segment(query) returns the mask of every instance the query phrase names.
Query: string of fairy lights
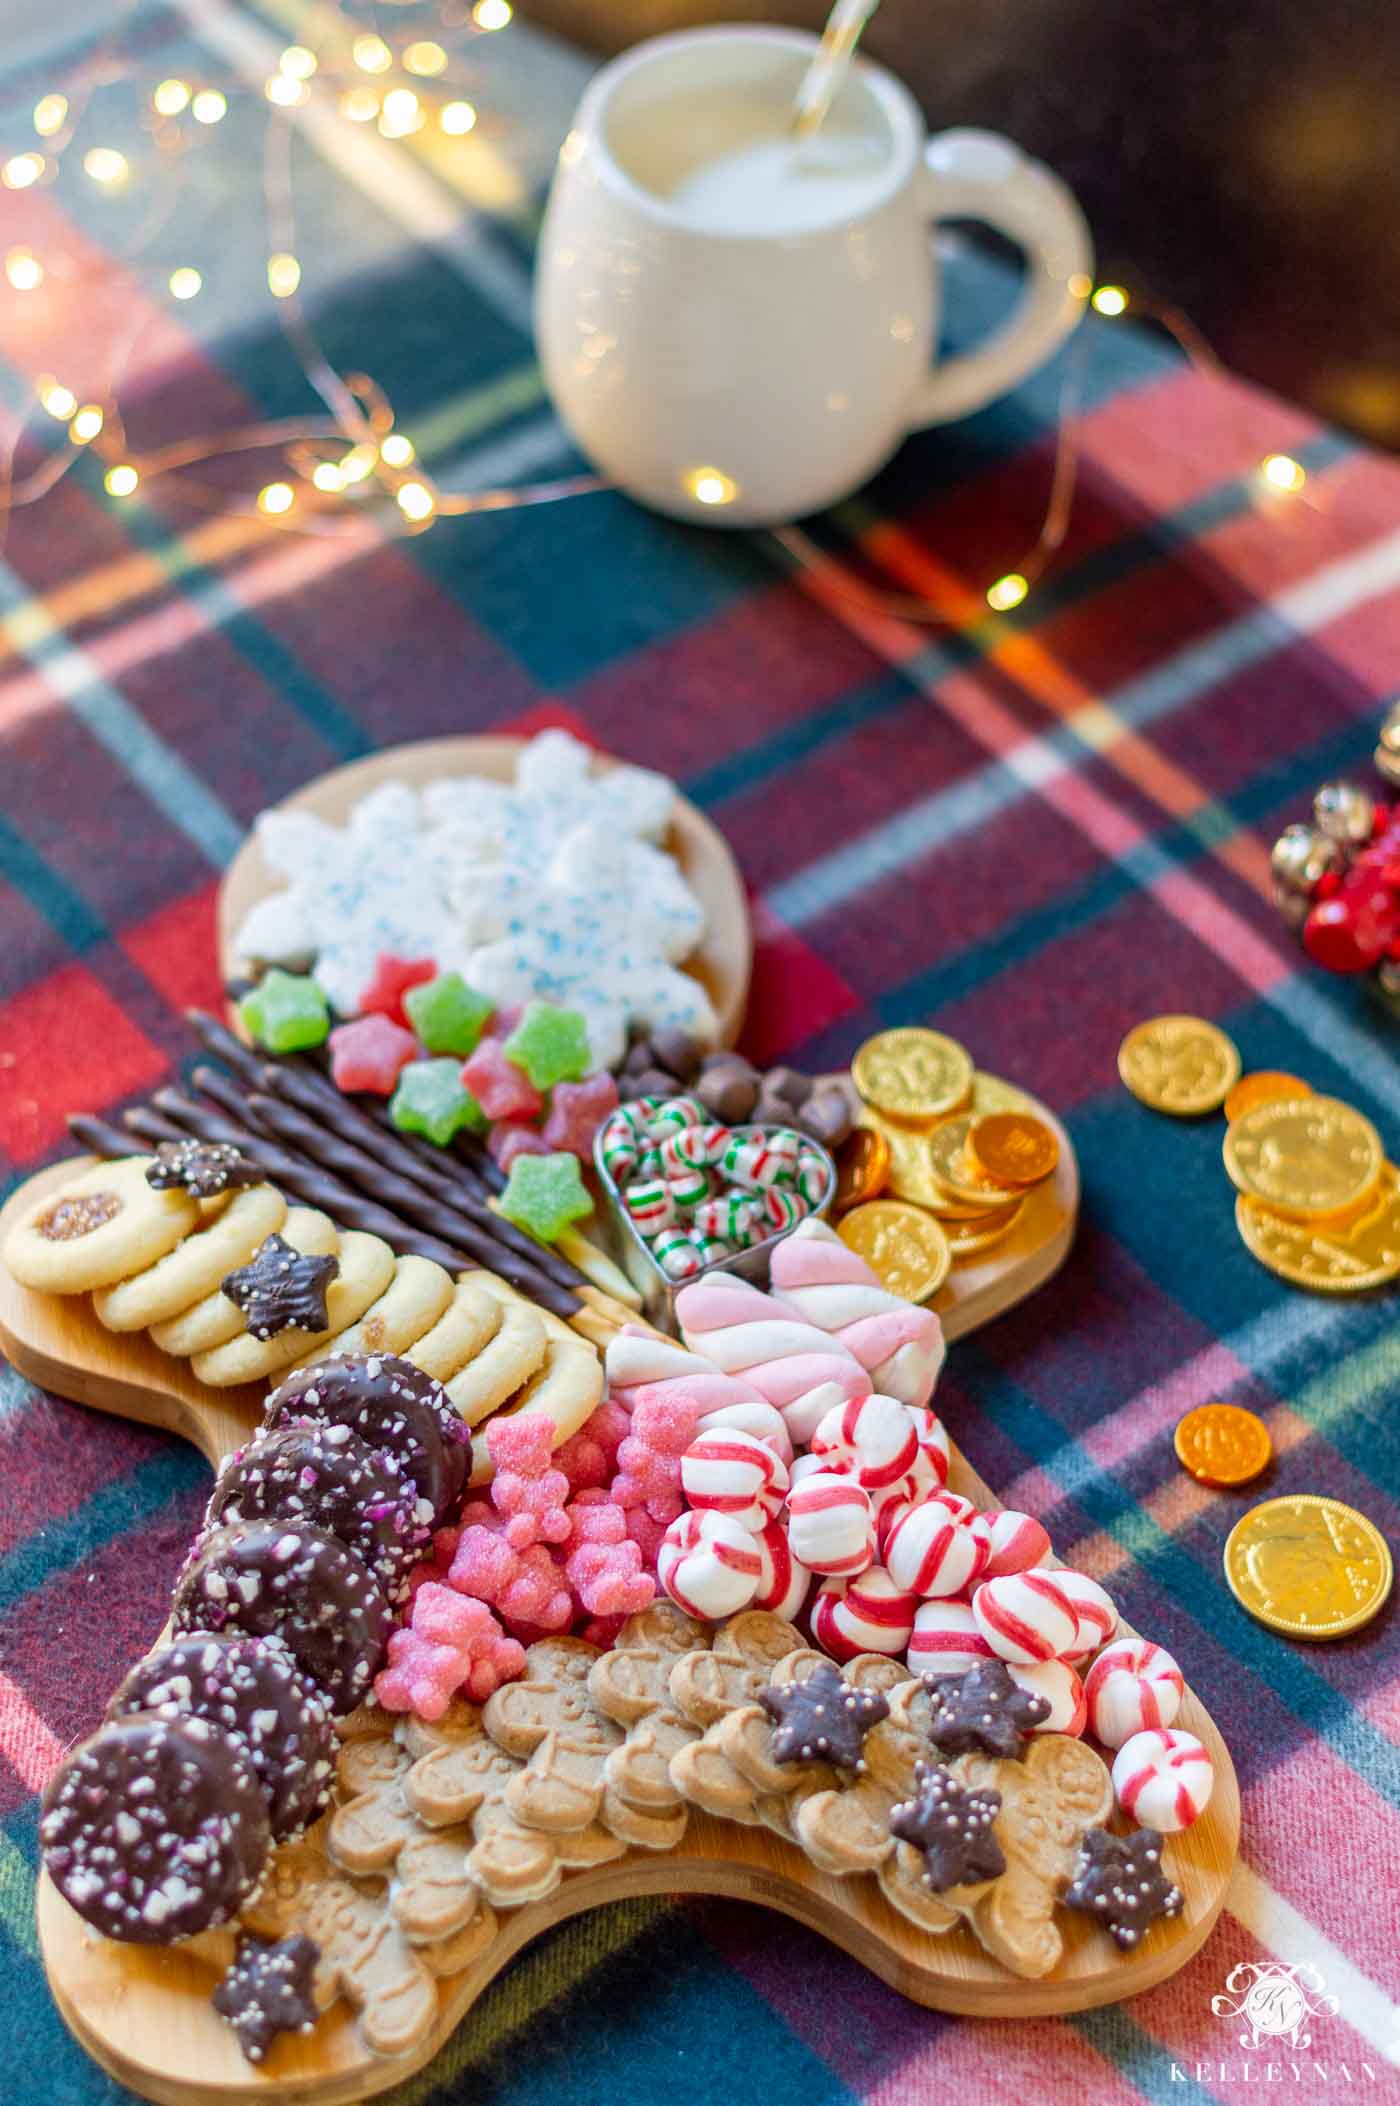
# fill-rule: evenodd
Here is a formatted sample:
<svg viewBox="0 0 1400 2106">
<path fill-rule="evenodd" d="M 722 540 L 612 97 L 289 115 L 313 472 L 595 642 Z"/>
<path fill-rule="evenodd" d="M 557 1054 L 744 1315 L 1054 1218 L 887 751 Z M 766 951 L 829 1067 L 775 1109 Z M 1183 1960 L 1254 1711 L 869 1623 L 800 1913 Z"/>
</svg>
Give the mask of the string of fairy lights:
<svg viewBox="0 0 1400 2106">
<path fill-rule="evenodd" d="M 323 536 L 358 532 L 368 509 L 381 527 L 403 535 L 423 533 L 441 519 L 560 501 L 611 487 L 597 474 L 577 474 L 501 489 L 456 493 L 441 487 L 396 421 L 393 405 L 370 375 L 338 372 L 321 350 L 305 308 L 293 193 L 291 143 L 297 113 L 316 97 L 349 126 L 373 126 L 386 141 L 409 142 L 419 133 L 462 141 L 483 122 L 456 53 L 440 37 L 477 39 L 504 31 L 512 20 L 511 0 L 441 0 L 440 35 L 390 38 L 351 19 L 340 0 L 317 10 L 318 44 L 289 42 L 260 86 L 268 117 L 264 158 L 266 288 L 291 349 L 326 416 L 261 422 L 136 449 L 129 442 L 118 399 L 125 371 L 115 371 L 101 393 L 79 393 L 61 374 L 40 374 L 32 398 L 50 442 L 22 475 L 15 467 L 33 418 L 17 418 L 0 458 L 0 535 L 14 512 L 39 502 L 89 453 L 101 460 L 106 494 L 124 502 L 170 477 L 183 500 L 213 514 L 239 515 L 282 531 Z M 103 89 L 136 78 L 136 64 L 121 57 L 121 17 L 61 84 L 43 92 L 31 108 L 32 138 L 0 160 L 0 185 L 19 193 L 51 185 L 81 142 L 81 175 L 100 191 L 119 194 L 149 179 L 122 148 L 93 136 Z M 228 117 L 231 92 L 256 95 L 256 87 L 172 74 L 141 87 L 143 126 L 162 170 L 143 229 L 121 260 L 134 263 L 172 213 L 186 159 Z M 984 588 L 985 603 L 996 614 L 1018 608 L 1049 568 L 1068 531 L 1079 470 L 1079 401 L 1088 346 L 1080 332 L 1062 382 L 1044 515 L 1032 546 Z M 1197 369 L 1227 377 L 1187 317 L 1130 295 L 1125 286 L 1084 279 L 1071 289 L 1102 318 L 1138 315 L 1162 325 Z M 22 242 L 5 250 L 2 269 L 11 292 L 34 300 L 65 273 L 66 263 Z M 276 473 L 244 494 L 200 482 L 198 468 L 242 455 L 276 457 Z M 950 620 L 946 604 L 846 581 L 841 589 L 879 611 L 912 621 Z M 1275 499 L 1301 496 L 1307 472 L 1294 457 L 1274 452 L 1254 465 L 1260 494 Z M 739 496 L 738 483 L 718 468 L 695 470 L 690 489 L 699 503 L 718 511 Z M 168 270 L 169 301 L 182 306 L 205 292 L 205 273 L 191 260 Z M 778 538 L 799 565 L 831 567 L 803 529 L 778 529 Z M 137 329 L 125 341 L 123 365 L 134 348 Z"/>
</svg>

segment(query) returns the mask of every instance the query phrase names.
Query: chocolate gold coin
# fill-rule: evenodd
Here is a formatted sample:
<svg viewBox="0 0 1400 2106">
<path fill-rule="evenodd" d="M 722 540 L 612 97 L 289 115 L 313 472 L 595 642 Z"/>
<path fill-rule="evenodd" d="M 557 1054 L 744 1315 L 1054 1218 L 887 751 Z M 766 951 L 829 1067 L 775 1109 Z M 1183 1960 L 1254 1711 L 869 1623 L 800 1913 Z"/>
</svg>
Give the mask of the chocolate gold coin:
<svg viewBox="0 0 1400 2106">
<path fill-rule="evenodd" d="M 1266 1102 L 1243 1114 L 1227 1130 L 1223 1152 L 1226 1169 L 1237 1190 L 1276 1213 L 1305 1222 L 1352 1207 L 1376 1186 L 1384 1158 L 1379 1135 L 1370 1121 L 1352 1107 L 1331 1097 L 1310 1096 Z"/>
<path fill-rule="evenodd" d="M 837 1185 L 833 1208 L 839 1214 L 878 1195 L 888 1185 L 891 1169 L 891 1150 L 885 1134 L 875 1126 L 856 1126 L 837 1154 Z"/>
<path fill-rule="evenodd" d="M 1236 1227 L 1249 1252 L 1273 1274 L 1299 1287 L 1325 1293 L 1360 1293 L 1386 1284 L 1400 1276 L 1400 1191 L 1394 1166 L 1384 1164 L 1372 1202 L 1349 1217 L 1328 1217 L 1305 1223 L 1287 1219 L 1242 1194 L 1236 1201 Z"/>
<path fill-rule="evenodd" d="M 1192 1015 L 1170 1014 L 1144 1021 L 1127 1034 L 1118 1051 L 1118 1070 L 1125 1085 L 1146 1106 L 1176 1116 L 1197 1116 L 1217 1110 L 1240 1077 L 1242 1061 L 1232 1041 L 1215 1025 Z"/>
<path fill-rule="evenodd" d="M 862 1099 L 883 1113 L 904 1120 L 932 1120 L 958 1109 L 967 1100 L 973 1081 L 973 1063 L 964 1048 L 948 1036 L 920 1026 L 887 1030 L 866 1041 L 852 1061 L 851 1073 Z"/>
<path fill-rule="evenodd" d="M 968 1219 L 947 1221 L 943 1224 L 954 1265 L 964 1262 L 999 1243 L 1010 1234 L 1023 1213 L 1025 1203 L 1023 1199 L 1012 1207 L 993 1214 L 985 1214 Z"/>
<path fill-rule="evenodd" d="M 1297 1494 L 1267 1501 L 1246 1513 L 1229 1533 L 1223 1553 L 1224 1572 L 1233 1595 L 1249 1613 L 1272 1630 L 1293 1637 L 1322 1640 L 1344 1637 L 1368 1623 L 1386 1602 L 1393 1584 L 1393 1556 L 1378 1529 L 1360 1512 L 1336 1500 L 1311 1494 Z"/>
<path fill-rule="evenodd" d="M 1213 1402 L 1193 1409 L 1178 1422 L 1174 1437 L 1175 1454 L 1188 1473 L 1202 1483 L 1221 1488 L 1241 1485 L 1254 1479 L 1268 1466 L 1273 1450 L 1267 1427 L 1255 1413 L 1234 1405 Z"/>
<path fill-rule="evenodd" d="M 1248 1073 L 1229 1091 L 1224 1102 L 1226 1121 L 1233 1122 L 1260 1104 L 1271 1101 L 1312 1096 L 1311 1085 L 1284 1071 L 1259 1070 Z"/>
<path fill-rule="evenodd" d="M 840 1220 L 837 1231 L 844 1243 L 867 1261 L 888 1291 L 916 1303 L 928 1300 L 944 1283 L 952 1262 L 948 1243 L 939 1224 L 920 1208 L 897 1201 L 878 1199 L 855 1208 Z"/>
<path fill-rule="evenodd" d="M 941 1122 L 928 1137 L 927 1150 L 935 1181 L 952 1200 L 980 1211 L 989 1211 L 1014 1204 L 1021 1195 L 985 1175 L 970 1157 L 967 1144 L 973 1121 L 972 1114 L 962 1114 Z"/>
<path fill-rule="evenodd" d="M 999 1077 L 978 1069 L 974 1076 L 969 1108 L 975 1116 L 1007 1111 L 1026 1111 L 1032 1108 L 1031 1101 L 1026 1093 Z"/>
<path fill-rule="evenodd" d="M 1059 1141 L 1050 1127 L 1027 1111 L 1006 1111 L 973 1116 L 966 1149 L 977 1169 L 1003 1186 L 1026 1188 L 1039 1183 L 1052 1174 L 1059 1160 Z"/>
<path fill-rule="evenodd" d="M 859 1129 L 872 1131 L 882 1138 L 888 1151 L 889 1163 L 886 1188 L 892 1196 L 916 1205 L 934 1208 L 941 1196 L 928 1155 L 928 1134 L 882 1116 L 868 1105 L 862 1105 L 857 1117 Z"/>
</svg>

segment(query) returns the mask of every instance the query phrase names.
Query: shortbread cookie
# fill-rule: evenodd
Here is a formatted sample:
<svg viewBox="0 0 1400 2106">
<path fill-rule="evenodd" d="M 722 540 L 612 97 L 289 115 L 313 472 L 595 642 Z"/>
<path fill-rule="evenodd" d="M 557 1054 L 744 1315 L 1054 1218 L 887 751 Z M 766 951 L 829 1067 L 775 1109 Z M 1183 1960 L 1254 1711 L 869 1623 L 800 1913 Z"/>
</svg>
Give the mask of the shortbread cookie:
<svg viewBox="0 0 1400 2106">
<path fill-rule="evenodd" d="M 530 1414 L 549 1419 L 552 1445 L 557 1447 L 579 1430 L 601 1401 L 606 1383 L 601 1357 L 591 1343 L 548 1312 L 536 1312 L 543 1326 L 546 1343 L 543 1363 L 520 1394 L 505 1407 L 509 1415 Z M 489 1480 L 492 1460 L 485 1440 L 478 1445 L 471 1482 L 478 1485 Z"/>
<path fill-rule="evenodd" d="M 349 1329 L 382 1294 L 394 1273 L 395 1257 L 387 1242 L 361 1231 L 346 1231 L 340 1238 L 337 1273 L 325 1290 L 326 1325 L 321 1331 L 309 1333 L 294 1322 L 267 1338 L 257 1338 L 248 1331 L 211 1351 L 194 1356 L 191 1365 L 197 1377 L 211 1386 L 224 1387 L 265 1379 L 296 1362 L 329 1349 L 342 1331 Z"/>
<path fill-rule="evenodd" d="M 669 1674 L 679 1656 L 708 1647 L 709 1631 L 664 1600 L 625 1620 L 612 1649 L 598 1658 L 589 1670 L 588 1690 L 594 1708 L 626 1730 L 626 1740 L 608 1755 L 603 1766 L 607 1786 L 625 1805 L 649 1814 L 674 1813 L 684 1802 L 670 1775 L 669 1763 L 678 1750 L 699 1738 L 700 1729 L 685 1718 L 671 1701 Z"/>
<path fill-rule="evenodd" d="M 234 1192 L 210 1222 L 185 1238 L 156 1264 L 94 1294 L 93 1307 L 101 1323 L 118 1333 L 143 1329 L 167 1321 L 218 1289 L 221 1281 L 233 1269 L 245 1263 L 268 1235 L 281 1229 L 287 1213 L 286 1201 L 273 1186 L 262 1183 Z"/>
<path fill-rule="evenodd" d="M 198 1203 L 182 1189 L 155 1190 L 145 1177 L 153 1157 L 135 1156 L 95 1165 L 31 1206 L 7 1233 L 3 1260 L 17 1281 L 34 1290 L 64 1294 L 110 1286 L 150 1268 L 200 1225 Z"/>
<path fill-rule="evenodd" d="M 399 1256 L 389 1285 L 361 1318 L 335 1339 L 335 1350 L 342 1354 L 400 1354 L 435 1325 L 453 1299 L 453 1278 L 439 1265 L 418 1255 Z M 317 1360 L 315 1351 L 295 1364 L 304 1366 Z"/>
<path fill-rule="evenodd" d="M 493 1338 L 501 1323 L 502 1303 L 474 1280 L 466 1279 L 458 1281 L 453 1297 L 434 1326 L 409 1347 L 404 1356 L 429 1375 L 444 1383 L 460 1372 Z"/>
<path fill-rule="evenodd" d="M 524 1825 L 554 1834 L 582 1828 L 599 1816 L 605 1785 L 603 1762 L 624 1739 L 621 1729 L 595 1711 L 588 1697 L 588 1677 L 599 1650 L 583 1640 L 565 1636 L 540 1640 L 526 1650 L 526 1676 L 497 1690 L 483 1707 L 483 1725 L 496 1744 L 525 1763 L 522 1772 L 510 1782 L 506 1795 L 507 1806 Z"/>
<path fill-rule="evenodd" d="M 244 1313 L 219 1287 L 166 1321 L 153 1325 L 149 1334 L 154 1344 L 174 1357 L 187 1358 L 210 1351 L 239 1336 L 244 1330 Z M 307 1256 L 338 1255 L 341 1235 L 333 1222 L 323 1213 L 313 1208 L 292 1206 L 276 1231 L 291 1248 Z"/>
<path fill-rule="evenodd" d="M 716 1635 L 722 1657 L 716 1675 L 697 1674 L 689 1663 L 685 1675 L 673 1675 L 672 1686 L 697 1722 L 703 1717 L 706 1726 L 699 1740 L 678 1750 L 669 1767 L 673 1784 L 687 1801 L 714 1815 L 748 1825 L 764 1825 L 785 1836 L 791 1835 L 793 1807 L 803 1796 L 836 1786 L 837 1772 L 823 1760 L 778 1762 L 773 1755 L 773 1721 L 757 1700 L 756 1682 L 761 1688 L 796 1683 L 830 1665 L 825 1655 L 799 1646 L 775 1662 L 765 1657 L 792 1627 L 760 1611 L 732 1619 L 738 1630 L 723 1629 Z M 735 1703 L 726 1705 L 721 1692 L 731 1690 Z M 746 1626 L 748 1616 L 762 1617 L 757 1626 Z"/>
<path fill-rule="evenodd" d="M 468 1426 L 475 1426 L 496 1410 L 525 1385 L 545 1361 L 547 1337 L 541 1312 L 520 1298 L 502 1298 L 500 1323 L 489 1343 L 445 1385 L 450 1400 Z"/>
</svg>

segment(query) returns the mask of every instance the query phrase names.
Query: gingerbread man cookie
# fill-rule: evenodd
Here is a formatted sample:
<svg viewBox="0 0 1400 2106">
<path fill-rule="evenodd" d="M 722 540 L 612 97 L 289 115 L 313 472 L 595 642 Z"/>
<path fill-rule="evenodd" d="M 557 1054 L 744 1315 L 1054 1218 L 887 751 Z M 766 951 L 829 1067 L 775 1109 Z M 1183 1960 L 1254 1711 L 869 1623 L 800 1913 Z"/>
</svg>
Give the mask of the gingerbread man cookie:
<svg viewBox="0 0 1400 2106">
<path fill-rule="evenodd" d="M 744 1611 L 716 1630 L 711 1650 L 685 1655 L 673 1668 L 670 1681 L 671 1698 L 682 1717 L 702 1731 L 700 1737 L 677 1750 L 670 1763 L 671 1782 L 687 1801 L 714 1815 L 749 1825 L 765 1824 L 784 1836 L 789 1833 L 789 1801 L 803 1789 L 818 1789 L 833 1781 L 834 1773 L 824 1764 L 779 1764 L 771 1758 L 772 1721 L 757 1700 L 761 1691 L 776 1682 L 786 1682 L 830 1664 L 824 1655 L 804 1647 L 794 1626 L 767 1611 Z"/>
<path fill-rule="evenodd" d="M 605 1797 L 610 1793 L 626 1809 L 652 1815 L 683 1814 L 684 1801 L 670 1775 L 670 1760 L 683 1747 L 698 1739 L 700 1730 L 677 1709 L 670 1695 L 670 1672 L 680 1657 L 708 1648 L 709 1628 L 684 1615 L 673 1603 L 661 1601 L 625 1621 L 611 1650 L 594 1661 L 589 1673 L 589 1695 L 595 1709 L 625 1730 L 625 1740 L 604 1759 Z"/>
</svg>

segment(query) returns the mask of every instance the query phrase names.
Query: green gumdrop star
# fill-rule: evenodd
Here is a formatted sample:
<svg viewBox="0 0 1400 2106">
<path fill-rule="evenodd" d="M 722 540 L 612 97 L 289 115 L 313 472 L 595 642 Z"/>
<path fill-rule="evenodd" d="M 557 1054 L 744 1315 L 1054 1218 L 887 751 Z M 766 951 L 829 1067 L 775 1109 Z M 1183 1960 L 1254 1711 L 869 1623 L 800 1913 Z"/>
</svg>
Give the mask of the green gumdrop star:
<svg viewBox="0 0 1400 2106">
<path fill-rule="evenodd" d="M 579 1162 L 573 1154 L 559 1153 L 550 1155 L 520 1154 L 513 1159 L 506 1187 L 496 1203 L 502 1214 L 542 1242 L 554 1243 L 570 1223 L 592 1212 L 593 1202 L 582 1181 Z"/>
<path fill-rule="evenodd" d="M 440 1147 L 447 1147 L 457 1132 L 465 1128 L 484 1131 L 488 1122 L 475 1097 L 460 1084 L 460 1063 L 452 1057 L 411 1062 L 402 1069 L 388 1110 L 391 1122 L 402 1131 L 421 1135 Z"/>
<path fill-rule="evenodd" d="M 327 997 L 314 979 L 273 969 L 238 1003 L 239 1015 L 251 1038 L 272 1052 L 282 1054 L 313 1048 L 326 1040 L 331 1026 Z"/>
<path fill-rule="evenodd" d="M 580 1014 L 542 1001 L 531 1001 L 503 1047 L 504 1055 L 516 1066 L 522 1069 L 535 1089 L 549 1089 L 559 1082 L 581 1080 L 588 1070 L 590 1051 L 584 1020 Z"/>
<path fill-rule="evenodd" d="M 402 1002 L 413 1030 L 429 1053 L 464 1057 L 474 1050 L 493 1011 L 493 1003 L 470 988 L 457 972 L 447 972 L 409 989 Z"/>
</svg>

